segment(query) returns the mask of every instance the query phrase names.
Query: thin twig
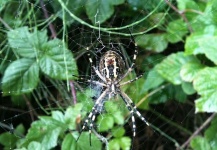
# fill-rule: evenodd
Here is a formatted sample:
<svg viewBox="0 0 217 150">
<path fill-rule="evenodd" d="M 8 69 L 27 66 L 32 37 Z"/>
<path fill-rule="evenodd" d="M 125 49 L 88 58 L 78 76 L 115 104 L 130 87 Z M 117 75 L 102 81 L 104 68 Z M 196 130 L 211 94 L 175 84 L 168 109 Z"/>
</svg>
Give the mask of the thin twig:
<svg viewBox="0 0 217 150">
<path fill-rule="evenodd" d="M 216 113 L 213 113 L 199 128 L 191 135 L 185 143 L 181 145 L 182 146 L 176 149 L 179 150 L 180 150 L 185 148 L 195 136 L 199 134 L 201 131 L 203 129 L 211 122 L 214 117 L 215 117 Z"/>
<path fill-rule="evenodd" d="M 137 107 L 143 103 L 146 99 L 159 91 L 163 89 L 168 85 L 170 84 L 165 84 L 167 85 L 163 85 L 153 91 L 148 94 L 143 98 L 136 104 Z"/>
<path fill-rule="evenodd" d="M 192 9 L 186 9 L 182 12 L 186 13 L 187 12 L 192 12 L 200 15 L 204 15 L 204 13 L 203 12 Z"/>
<path fill-rule="evenodd" d="M 8 30 L 12 30 L 12 29 L 0 16 L 0 21 Z"/>
<path fill-rule="evenodd" d="M 40 0 L 40 4 L 42 8 L 45 18 L 48 19 L 49 17 L 48 12 L 46 8 L 43 0 Z M 55 29 L 52 23 L 50 23 L 49 26 L 50 32 L 51 30 L 52 38 L 56 38 L 57 36 Z"/>
<path fill-rule="evenodd" d="M 34 110 L 31 104 L 26 96 L 27 95 L 23 95 L 24 100 L 25 100 L 29 110 L 30 116 L 32 120 L 33 122 L 34 120 L 34 115 L 38 116 L 38 115 Z"/>
<path fill-rule="evenodd" d="M 189 131 L 177 123 L 173 122 L 169 119 L 156 111 L 155 111 L 151 109 L 150 110 L 153 114 L 157 116 L 164 121 L 166 121 L 168 124 L 177 128 L 180 130 L 181 130 L 190 135 L 192 135 L 192 132 Z"/>
<path fill-rule="evenodd" d="M 73 101 L 74 106 L 77 102 L 76 95 L 76 91 L 74 86 L 73 81 L 70 81 L 71 93 L 72 93 Z"/>
<path fill-rule="evenodd" d="M 167 0 L 164 0 L 172 9 L 180 15 L 181 15 L 181 16 L 186 23 L 190 32 L 191 32 L 192 34 L 193 30 L 190 24 L 189 23 L 189 22 L 186 16 L 185 17 L 185 12 L 187 11 L 181 11 L 177 9 L 174 5 Z"/>
<path fill-rule="evenodd" d="M 26 112 L 20 109 L 12 108 L 11 108 L 3 106 L 0 106 L 0 109 L 6 110 L 19 112 L 23 113 Z"/>
</svg>

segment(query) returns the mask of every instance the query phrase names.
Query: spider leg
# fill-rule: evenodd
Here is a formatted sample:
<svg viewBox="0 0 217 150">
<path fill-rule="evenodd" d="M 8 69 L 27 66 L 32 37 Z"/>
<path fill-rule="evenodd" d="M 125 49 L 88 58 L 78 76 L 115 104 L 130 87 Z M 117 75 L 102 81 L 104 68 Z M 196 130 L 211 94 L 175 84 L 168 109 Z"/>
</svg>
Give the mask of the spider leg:
<svg viewBox="0 0 217 150">
<path fill-rule="evenodd" d="M 134 114 L 135 114 L 145 123 L 147 123 L 145 124 L 149 126 L 149 124 L 146 120 L 137 109 L 135 105 L 132 100 L 128 97 L 128 95 L 121 91 L 120 92 L 121 97 L 123 97 L 127 102 L 128 103 L 129 103 L 132 108 Z"/>
<path fill-rule="evenodd" d="M 95 72 L 101 80 L 105 82 L 106 84 L 106 79 L 102 76 L 97 68 L 93 65 L 93 61 L 91 57 L 90 56 L 89 47 L 86 48 L 89 61 L 91 65 L 91 68 L 93 68 Z"/>
<path fill-rule="evenodd" d="M 139 79 L 144 75 L 142 74 L 140 75 L 135 78 L 128 81 L 124 82 L 119 85 L 119 87 L 133 82 Z"/>
<path fill-rule="evenodd" d="M 119 90 L 119 93 L 121 97 L 125 103 L 127 108 L 130 112 L 132 122 L 133 126 L 132 128 L 133 134 L 133 139 L 136 135 L 136 125 L 135 121 L 134 112 L 132 107 L 126 99 L 121 93 Z"/>
<path fill-rule="evenodd" d="M 107 82 L 105 78 L 101 75 L 99 71 L 96 67 L 92 66 L 95 72 L 101 80 L 105 82 L 106 83 Z"/>
<path fill-rule="evenodd" d="M 134 54 L 131 66 L 130 66 L 125 74 L 121 76 L 117 82 L 118 83 L 130 73 L 133 69 L 135 65 L 135 63 L 138 53 L 137 44 L 134 39 L 130 31 L 131 39 L 132 41 L 135 46 Z"/>
<path fill-rule="evenodd" d="M 79 131 L 79 135 L 76 141 L 78 141 L 80 137 L 80 136 L 82 133 L 84 129 L 88 127 L 89 133 L 90 145 L 91 147 L 91 136 L 93 125 L 93 123 L 96 117 L 97 109 L 96 109 L 97 107 L 106 95 L 109 89 L 107 88 L 99 97 L 96 101 L 94 107 L 93 106 L 92 110 L 88 116 L 85 120 L 85 121 L 80 132 Z"/>
<path fill-rule="evenodd" d="M 125 102 L 126 106 L 130 112 L 133 126 L 132 129 L 133 133 L 133 137 L 137 136 L 136 135 L 136 124 L 134 115 L 136 114 L 139 118 L 149 126 L 149 124 L 146 120 L 137 109 L 136 107 L 130 98 L 123 92 L 119 90 L 119 93 L 124 102 Z"/>
<path fill-rule="evenodd" d="M 98 81 L 94 81 L 89 79 L 87 79 L 73 75 L 71 75 L 77 77 L 78 79 L 76 80 L 81 80 L 85 82 L 92 83 L 94 84 L 104 86 L 102 87 L 107 87 L 107 85 Z"/>
</svg>

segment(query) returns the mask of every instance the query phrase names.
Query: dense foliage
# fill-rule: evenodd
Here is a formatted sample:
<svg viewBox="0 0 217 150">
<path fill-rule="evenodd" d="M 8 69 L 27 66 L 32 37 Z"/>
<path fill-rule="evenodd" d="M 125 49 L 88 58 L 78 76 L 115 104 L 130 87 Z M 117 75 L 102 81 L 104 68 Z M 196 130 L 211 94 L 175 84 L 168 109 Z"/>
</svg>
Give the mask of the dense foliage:
<svg viewBox="0 0 217 150">
<path fill-rule="evenodd" d="M 0 135 L 0 143 L 4 149 L 16 149 L 27 150 L 38 149 L 45 150 L 49 149 L 78 150 L 94 149 L 99 150 L 105 147 L 112 150 L 129 149 L 132 145 L 134 149 L 176 149 L 211 150 L 217 149 L 217 119 L 215 115 L 217 108 L 217 66 L 217 16 L 217 0 L 211 0 L 87 0 L 25 0 L 0 0 L 0 44 L 1 114 L 0 125 L 2 133 Z M 99 45 L 99 36 L 105 41 L 111 40 L 118 42 L 120 48 L 126 56 L 126 65 L 131 63 L 134 48 L 129 43 L 133 35 L 140 51 L 139 52 L 135 70 L 125 81 L 135 78 L 137 72 L 144 73 L 144 77 L 129 85 L 124 86 L 122 90 L 128 94 L 151 125 L 148 127 L 137 118 L 137 137 L 132 139 L 131 125 L 125 122 L 131 122 L 128 111 L 120 98 L 105 103 L 105 111 L 97 117 L 96 125 L 91 138 L 92 146 L 89 145 L 89 131 L 84 131 L 76 142 L 84 119 L 93 106 L 96 94 L 84 80 L 78 78 L 79 75 L 88 79 L 90 67 L 88 59 L 85 55 L 86 49 L 89 45 L 94 55 Z"/>
</svg>

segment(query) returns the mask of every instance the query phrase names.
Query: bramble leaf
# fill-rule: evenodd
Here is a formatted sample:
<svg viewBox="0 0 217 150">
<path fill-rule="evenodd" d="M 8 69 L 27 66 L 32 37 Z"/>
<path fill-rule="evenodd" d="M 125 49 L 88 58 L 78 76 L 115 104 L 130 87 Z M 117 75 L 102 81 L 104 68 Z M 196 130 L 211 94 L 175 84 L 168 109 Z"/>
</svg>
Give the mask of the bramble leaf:
<svg viewBox="0 0 217 150">
<path fill-rule="evenodd" d="M 137 42 L 138 46 L 140 46 L 146 49 L 147 50 L 153 51 L 156 52 L 161 52 L 166 49 L 166 48 L 168 44 L 167 40 L 166 39 L 166 34 L 143 34 L 145 35 L 140 35 L 135 38 L 136 44 Z"/>
<path fill-rule="evenodd" d="M 66 111 L 65 112 L 64 118 L 65 122 L 68 126 L 69 129 L 72 130 L 76 129 L 76 120 L 79 116 L 80 118 L 81 112 L 81 110 L 83 106 L 82 103 L 77 103 L 76 105 L 72 107 L 68 107 Z"/>
<path fill-rule="evenodd" d="M 201 97 L 195 101 L 196 105 L 196 112 L 217 112 L 217 99 L 216 101 L 217 93 L 216 89 L 217 85 L 217 78 L 216 73 L 217 75 L 217 69 L 216 67 L 210 68 L 207 67 L 199 72 L 195 78 L 193 82 L 194 88 L 198 93 Z"/>
<path fill-rule="evenodd" d="M 42 144 L 45 149 L 50 149 L 56 146 L 57 144 L 58 138 L 61 132 L 65 131 L 67 127 L 67 126 L 60 122 L 50 117 L 40 117 L 40 120 L 33 122 L 30 129 L 29 129 L 25 139 L 21 139 L 21 141 L 19 147 L 27 147 L 31 141 L 36 141 Z"/>
<path fill-rule="evenodd" d="M 195 57 L 191 56 L 186 56 L 181 52 L 173 54 L 172 54 L 165 59 L 160 63 L 157 66 L 156 64 L 156 69 L 159 74 L 164 78 L 170 82 L 176 85 L 182 84 L 181 83 L 182 81 L 180 76 L 180 72 L 183 65 L 187 63 L 195 60 Z"/>
<path fill-rule="evenodd" d="M 112 134 L 115 138 L 119 138 L 123 136 L 125 133 L 125 129 L 122 127 L 114 127 L 112 130 Z"/>
<path fill-rule="evenodd" d="M 197 136 L 192 139 L 190 144 L 193 149 L 196 150 L 212 150 L 209 143 L 208 143 L 207 139 L 200 136 Z"/>
<path fill-rule="evenodd" d="M 99 124 L 98 129 L 99 132 L 108 131 L 108 130 L 113 128 L 114 124 L 114 118 L 109 114 L 104 114 L 106 115 L 102 115 L 98 116 L 97 121 L 98 126 Z"/>
<path fill-rule="evenodd" d="M 178 42 L 182 40 L 184 35 L 186 35 L 188 31 L 186 25 L 184 21 L 180 19 L 172 21 L 168 24 L 167 29 L 167 33 L 166 37 L 169 42 L 174 43 Z"/>
<path fill-rule="evenodd" d="M 91 141 L 92 145 L 90 147 L 90 141 L 89 136 L 90 138 L 89 132 L 82 132 L 78 141 L 76 141 L 78 137 L 78 133 L 74 132 L 70 134 L 68 134 L 66 135 L 63 140 L 61 147 L 62 150 L 100 150 L 102 149 L 102 145 L 98 138 L 93 134 L 91 136 Z"/>
<path fill-rule="evenodd" d="M 192 82 L 194 78 L 199 72 L 201 70 L 204 68 L 204 64 L 203 66 L 200 62 L 196 61 L 193 61 L 195 62 L 190 62 L 185 64 L 185 65 L 182 66 L 181 70 L 180 75 L 182 79 L 183 80 L 187 82 Z"/>
<path fill-rule="evenodd" d="M 39 53 L 42 49 L 43 44 L 45 44 L 46 43 L 48 39 L 46 30 L 42 31 L 38 31 L 37 29 L 34 29 L 34 32 L 30 33 L 27 26 L 24 27 L 18 28 L 17 29 L 8 31 L 8 41 L 10 46 L 16 50 L 16 51 L 20 56 L 30 58 L 34 58 L 39 56 Z"/>
<path fill-rule="evenodd" d="M 35 150 L 37 149 L 40 150 L 38 149 L 42 150 L 46 150 L 43 146 L 42 144 L 41 146 L 41 143 L 33 141 L 28 145 L 28 150 L 33 150 L 34 149 Z"/>
<path fill-rule="evenodd" d="M 217 29 L 214 25 L 210 25 L 206 27 L 205 27 L 203 31 L 199 31 L 192 34 L 186 39 L 185 49 L 185 53 L 188 54 L 195 54 L 193 55 L 200 54 L 205 54 L 208 59 L 209 59 L 216 64 L 217 64 L 217 60 L 216 59 L 217 55 L 216 50 L 217 42 L 216 44 L 217 36 Z"/>
<path fill-rule="evenodd" d="M 164 80 L 156 70 L 154 67 L 153 69 L 149 71 L 147 77 L 145 81 L 145 85 L 144 83 L 142 90 L 141 88 L 141 93 L 143 93 L 151 89 L 153 89 L 159 86 L 160 85 L 164 82 Z"/>
<path fill-rule="evenodd" d="M 205 132 L 205 137 L 208 141 L 210 144 L 211 145 L 212 145 L 213 150 L 217 149 L 217 137 L 216 139 L 217 135 L 216 131 L 217 129 L 217 125 L 216 127 L 217 121 L 217 117 L 215 117 L 212 121 L 210 126 L 209 127 Z"/>
<path fill-rule="evenodd" d="M 8 94 L 15 95 L 21 94 L 25 93 L 28 93 L 34 90 L 36 87 L 39 81 L 39 69 L 38 65 L 35 61 L 34 59 L 30 59 L 22 58 L 23 59 L 19 59 L 11 63 L 7 68 L 4 74 L 2 81 L 2 88 L 5 95 L 10 95 Z"/>
<path fill-rule="evenodd" d="M 55 39 L 51 41 L 50 41 L 45 44 L 44 43 L 43 50 L 44 54 L 43 55 L 39 60 L 39 64 L 42 71 L 43 72 L 49 76 L 56 79 L 70 79 L 75 78 L 71 75 L 77 75 L 77 67 L 74 59 L 72 53 L 63 46 L 62 41 L 59 40 L 59 39 Z"/>
</svg>

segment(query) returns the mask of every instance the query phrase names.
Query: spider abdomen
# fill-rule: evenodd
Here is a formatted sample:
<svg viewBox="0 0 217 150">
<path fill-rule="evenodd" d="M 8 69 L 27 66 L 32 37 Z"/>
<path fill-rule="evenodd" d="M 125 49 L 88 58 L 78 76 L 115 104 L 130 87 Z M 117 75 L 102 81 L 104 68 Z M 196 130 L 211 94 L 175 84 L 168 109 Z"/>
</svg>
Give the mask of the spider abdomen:
<svg viewBox="0 0 217 150">
<path fill-rule="evenodd" d="M 123 74 L 123 69 L 124 71 L 125 64 L 122 58 L 117 52 L 110 50 L 106 52 L 101 58 L 99 64 L 99 70 L 102 75 L 108 80 L 111 81 L 117 79 Z"/>
</svg>

